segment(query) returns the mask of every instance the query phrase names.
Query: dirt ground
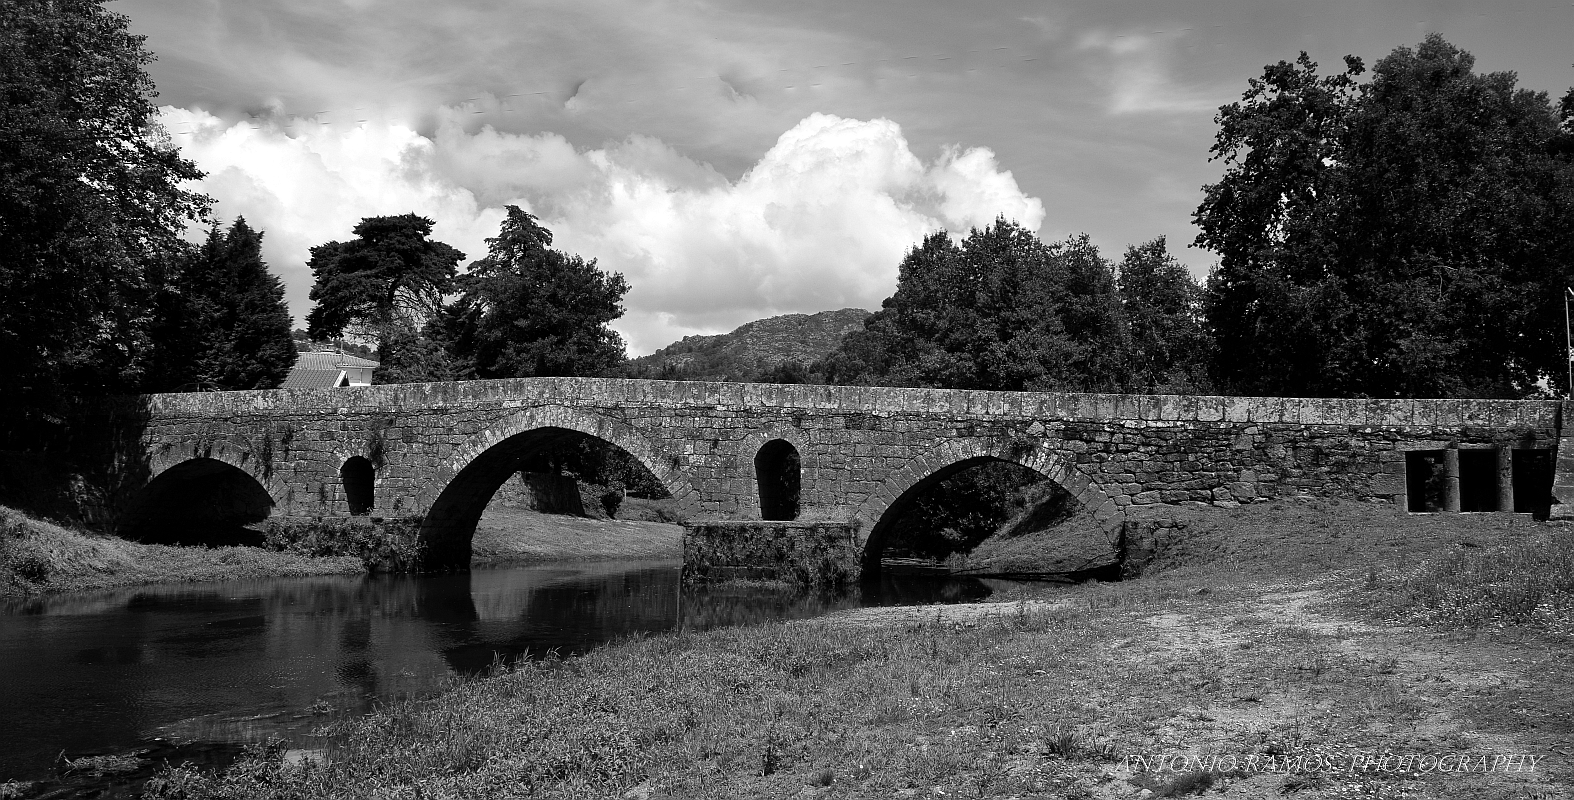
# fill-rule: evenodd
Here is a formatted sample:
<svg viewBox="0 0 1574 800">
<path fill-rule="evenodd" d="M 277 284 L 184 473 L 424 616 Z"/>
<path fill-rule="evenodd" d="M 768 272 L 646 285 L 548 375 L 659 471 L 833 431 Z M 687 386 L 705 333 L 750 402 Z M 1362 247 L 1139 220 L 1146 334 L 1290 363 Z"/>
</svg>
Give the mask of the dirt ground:
<svg viewBox="0 0 1574 800">
<path fill-rule="evenodd" d="M 1348 575 L 1293 583 L 1253 582 L 1217 587 L 1192 577 L 1149 588 L 1140 596 L 1119 585 L 1084 587 L 1064 599 L 921 607 L 857 609 L 836 613 L 818 624 L 886 629 L 934 625 L 979 629 L 1042 615 L 1098 614 L 1104 631 L 1097 663 L 1072 667 L 1038 651 L 1020 657 L 1051 662 L 1039 675 L 1077 698 L 1089 721 L 1075 730 L 1101 757 L 1068 760 L 1062 779 L 1067 794 L 1023 796 L 1109 798 L 1191 795 L 1227 798 L 1464 797 L 1545 799 L 1569 797 L 1574 762 L 1574 652 L 1565 644 L 1521 630 L 1408 626 L 1372 617 Z M 1029 684 L 1024 695 L 1051 689 Z"/>
</svg>

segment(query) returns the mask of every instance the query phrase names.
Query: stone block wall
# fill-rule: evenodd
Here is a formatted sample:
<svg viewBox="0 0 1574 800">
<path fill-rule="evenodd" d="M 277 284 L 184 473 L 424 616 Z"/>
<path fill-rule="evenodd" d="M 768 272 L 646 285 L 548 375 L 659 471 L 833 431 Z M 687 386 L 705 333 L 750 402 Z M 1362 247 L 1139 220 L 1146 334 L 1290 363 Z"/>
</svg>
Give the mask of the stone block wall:
<svg viewBox="0 0 1574 800">
<path fill-rule="evenodd" d="M 754 456 L 774 438 L 793 444 L 801 461 L 800 521 L 857 525 L 854 543 L 863 548 L 887 510 L 920 480 L 957 464 L 995 458 L 1022 463 L 1061 483 L 1104 524 L 1118 527 L 1128 507 L 1188 504 L 1227 506 L 1263 498 L 1309 495 L 1404 503 L 1407 450 L 1470 447 L 1555 448 L 1560 434 L 1559 403 L 1534 401 L 1352 400 L 1033 393 L 558 378 L 326 389 L 154 395 L 135 399 L 137 411 L 116 417 L 137 421 L 137 452 L 118 456 L 143 485 L 191 457 L 219 460 L 254 477 L 274 499 L 274 517 L 332 518 L 350 515 L 339 470 L 354 455 L 376 466 L 374 517 L 410 520 L 433 543 L 461 539 L 516 457 L 563 438 L 588 435 L 607 440 L 634 455 L 666 486 L 691 522 L 760 520 Z M 432 549 L 463 559 L 468 546 Z"/>
</svg>

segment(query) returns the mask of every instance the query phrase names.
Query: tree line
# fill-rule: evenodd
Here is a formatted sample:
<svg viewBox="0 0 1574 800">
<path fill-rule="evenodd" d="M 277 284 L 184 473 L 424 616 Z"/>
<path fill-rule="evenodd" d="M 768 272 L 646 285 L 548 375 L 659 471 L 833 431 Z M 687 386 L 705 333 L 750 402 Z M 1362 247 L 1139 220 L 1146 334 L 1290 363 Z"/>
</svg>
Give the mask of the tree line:
<svg viewBox="0 0 1574 800">
<path fill-rule="evenodd" d="M 1546 93 L 1518 87 L 1514 73 L 1476 73 L 1471 55 L 1433 34 L 1366 67 L 1351 55 L 1339 72 L 1324 75 L 1308 56 L 1267 66 L 1238 101 L 1220 108 L 1211 155 L 1224 167 L 1220 181 L 1203 187 L 1196 243 L 1219 257 L 1206 282 L 1198 284 L 1160 238 L 1127 248 L 1119 262 L 1104 257 L 1085 234 L 1050 243 L 1004 217 L 963 237 L 937 230 L 905 254 L 895 293 L 833 352 L 812 364 L 780 364 L 753 378 L 777 381 L 993 389 L 1396 397 L 1433 396 L 1518 398 L 1562 391 L 1562 292 L 1574 275 L 1574 88 L 1554 104 Z M 211 218 L 211 199 L 182 187 L 202 175 L 158 127 L 143 41 L 95 0 L 19 0 L 0 11 L 0 204 L 0 382 L 13 420 L 48 421 L 61 398 L 94 394 L 277 386 L 296 353 L 282 286 L 261 258 L 262 233 L 240 218 L 223 227 Z M 310 338 L 374 343 L 380 382 L 627 373 L 623 341 L 608 325 L 620 317 L 629 283 L 590 260 L 552 248 L 553 234 L 528 212 L 510 205 L 485 254 L 460 270 L 466 255 L 432 237 L 432 221 L 416 214 L 364 218 L 347 239 L 311 248 Z M 182 237 L 191 225 L 208 227 L 201 244 Z"/>
</svg>

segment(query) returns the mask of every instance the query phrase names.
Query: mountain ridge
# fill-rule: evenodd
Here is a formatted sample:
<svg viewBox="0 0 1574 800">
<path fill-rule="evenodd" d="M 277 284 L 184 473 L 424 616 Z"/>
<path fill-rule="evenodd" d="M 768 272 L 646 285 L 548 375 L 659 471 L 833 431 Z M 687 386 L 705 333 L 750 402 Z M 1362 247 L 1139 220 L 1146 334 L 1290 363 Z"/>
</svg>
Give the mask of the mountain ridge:
<svg viewBox="0 0 1574 800">
<path fill-rule="evenodd" d="M 785 363 L 794 362 L 806 366 L 833 351 L 846 333 L 861 328 L 872 312 L 854 307 L 810 314 L 787 314 L 752 321 L 724 334 L 687 336 L 648 355 L 629 360 L 626 370 L 631 377 L 662 378 L 690 380 L 752 381 L 763 373 Z"/>
</svg>

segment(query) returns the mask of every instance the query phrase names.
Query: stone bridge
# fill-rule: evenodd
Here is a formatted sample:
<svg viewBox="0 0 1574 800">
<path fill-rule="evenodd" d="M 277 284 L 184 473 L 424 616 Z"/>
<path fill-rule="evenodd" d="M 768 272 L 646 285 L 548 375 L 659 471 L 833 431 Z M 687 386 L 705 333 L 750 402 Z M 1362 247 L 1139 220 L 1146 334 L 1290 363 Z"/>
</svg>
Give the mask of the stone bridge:
<svg viewBox="0 0 1574 800">
<path fill-rule="evenodd" d="M 434 569 L 467 568 L 474 526 L 490 497 L 534 452 L 587 435 L 618 446 L 647 467 L 682 508 L 691 529 L 771 539 L 751 548 L 711 550 L 711 561 L 817 557 L 852 565 L 875 563 L 890 521 L 918 491 L 964 468 L 997 459 L 1033 469 L 1066 490 L 1089 524 L 1118 548 L 1120 531 L 1132 510 L 1191 505 L 1229 506 L 1278 496 L 1323 495 L 1392 504 L 1395 511 L 1545 511 L 1561 429 L 1561 405 L 1551 401 L 1361 400 L 1036 393 L 569 378 L 549 378 L 323 389 L 151 395 L 116 410 L 110 427 L 121 430 L 120 471 L 128 477 L 115 496 L 113 515 L 130 528 L 172 512 L 170 498 L 200 496 L 209 513 L 261 519 L 287 541 L 345 535 L 381 553 L 386 567 Z M 795 505 L 772 488 L 796 479 L 800 488 Z"/>
</svg>

